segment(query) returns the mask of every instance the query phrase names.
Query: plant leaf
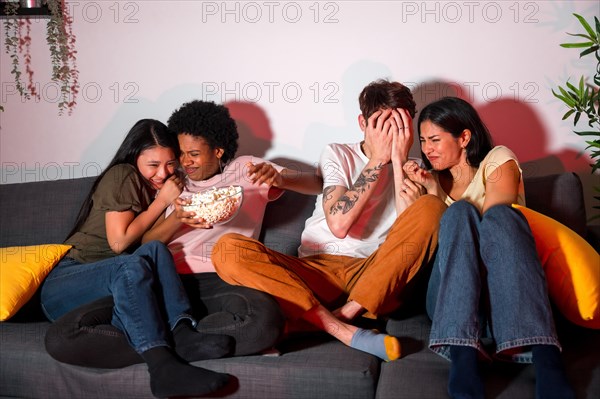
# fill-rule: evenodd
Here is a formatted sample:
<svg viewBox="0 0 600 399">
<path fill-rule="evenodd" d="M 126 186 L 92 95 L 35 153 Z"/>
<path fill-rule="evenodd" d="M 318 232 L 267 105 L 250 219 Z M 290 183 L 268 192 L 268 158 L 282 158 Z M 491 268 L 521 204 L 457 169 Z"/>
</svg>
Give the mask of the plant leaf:
<svg viewBox="0 0 600 399">
<path fill-rule="evenodd" d="M 582 48 L 589 47 L 594 45 L 594 42 L 583 42 L 581 43 L 566 43 L 560 44 L 561 47 L 566 48 Z"/>
<path fill-rule="evenodd" d="M 568 33 L 566 34 L 575 37 L 580 37 L 585 38 L 591 41 L 594 41 L 594 37 L 592 37 L 588 35 L 580 34 L 576 34 Z"/>
<path fill-rule="evenodd" d="M 575 112 L 575 111 L 576 110 L 572 109 L 568 111 L 567 111 L 564 115 L 562 119 L 563 120 L 565 120 Z"/>
<path fill-rule="evenodd" d="M 567 81 L 566 84 L 566 86 L 574 92 L 577 93 L 578 91 L 578 90 L 574 85 Z"/>
<path fill-rule="evenodd" d="M 600 134 L 600 132 L 598 131 L 574 131 L 575 134 L 582 136 L 599 136 Z"/>
<path fill-rule="evenodd" d="M 580 53 L 580 57 L 587 55 L 596 51 L 600 48 L 600 46 L 596 45 L 595 46 L 588 48 L 590 49 L 584 50 L 584 51 Z"/>
<path fill-rule="evenodd" d="M 578 19 L 581 24 L 588 33 L 590 36 L 595 37 L 596 33 L 594 31 L 588 23 L 582 16 L 575 13 L 573 15 Z"/>
</svg>

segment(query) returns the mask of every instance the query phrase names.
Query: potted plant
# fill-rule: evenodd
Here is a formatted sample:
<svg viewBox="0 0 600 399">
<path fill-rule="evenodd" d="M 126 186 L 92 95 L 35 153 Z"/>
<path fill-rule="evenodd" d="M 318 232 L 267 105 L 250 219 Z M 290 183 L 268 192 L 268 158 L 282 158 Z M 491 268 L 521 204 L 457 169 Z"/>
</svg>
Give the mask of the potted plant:
<svg viewBox="0 0 600 399">
<path fill-rule="evenodd" d="M 594 16 L 594 29 L 581 15 L 573 14 L 578 20 L 585 32 L 576 34 L 567 33 L 575 37 L 583 38 L 584 42 L 560 44 L 565 48 L 576 48 L 581 49 L 580 58 L 593 53 L 597 61 L 596 69 L 593 79 L 593 84 L 587 82 L 583 76 L 579 80 L 578 84 L 572 84 L 567 80 L 564 87 L 558 85 L 558 93 L 552 90 L 554 96 L 562 101 L 570 109 L 563 115 L 563 120 L 573 117 L 573 125 L 577 126 L 583 116 L 587 120 L 588 130 L 582 131 L 573 130 L 575 134 L 589 138 L 586 142 L 588 145 L 585 150 L 591 150 L 592 167 L 591 174 L 600 170 L 600 21 Z M 600 218 L 600 214 L 594 215 L 591 219 Z M 600 193 L 600 187 L 594 187 L 595 191 Z M 600 201 L 600 195 L 593 197 Z M 598 205 L 593 209 L 600 209 Z"/>
<path fill-rule="evenodd" d="M 78 77 L 79 73 L 76 64 L 75 36 L 72 30 L 72 18 L 69 13 L 64 0 L 45 0 L 41 1 L 4 1 L 5 29 L 5 52 L 10 56 L 12 67 L 11 72 L 15 80 L 16 88 L 25 99 L 40 98 L 33 80 L 33 72 L 30 48 L 32 38 L 30 34 L 31 23 L 27 12 L 22 12 L 26 8 L 33 7 L 39 10 L 43 5 L 49 18 L 46 31 L 46 40 L 49 46 L 51 58 L 52 70 L 51 80 L 59 85 L 60 97 L 58 102 L 59 114 L 63 114 L 66 110 L 70 115 L 76 105 L 77 95 L 79 91 Z"/>
</svg>

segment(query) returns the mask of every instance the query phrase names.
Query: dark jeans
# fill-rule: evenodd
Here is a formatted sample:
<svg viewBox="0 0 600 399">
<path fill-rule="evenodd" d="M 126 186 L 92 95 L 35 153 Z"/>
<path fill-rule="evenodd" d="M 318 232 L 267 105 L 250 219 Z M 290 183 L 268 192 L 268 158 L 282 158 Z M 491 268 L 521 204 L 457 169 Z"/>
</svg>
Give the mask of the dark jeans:
<svg viewBox="0 0 600 399">
<path fill-rule="evenodd" d="M 236 342 L 234 355 L 246 355 L 256 353 L 272 347 L 281 336 L 284 325 L 284 318 L 276 301 L 267 294 L 249 288 L 229 285 L 220 279 L 215 272 L 198 274 L 180 275 L 182 281 L 192 304 L 195 319 L 199 319 L 197 329 L 202 332 L 231 335 Z M 80 366 L 104 368 L 118 368 L 144 362 L 128 344 L 122 332 L 110 325 L 113 305 L 112 297 L 106 297 L 80 307 L 68 313 L 52 324 L 46 335 L 46 348 L 50 355 L 59 361 Z"/>
<path fill-rule="evenodd" d="M 485 353 L 481 341 L 486 330 L 490 331 L 496 347 L 496 356 L 517 362 L 531 362 L 531 352 L 527 351 L 505 356 L 499 353 L 505 350 L 540 344 L 559 346 L 547 291 L 545 276 L 537 255 L 534 239 L 526 220 L 519 211 L 505 205 L 492 206 L 482 217 L 474 206 L 463 200 L 455 203 L 448 208 L 441 220 L 438 242 L 438 250 L 427 293 L 427 310 L 432 322 L 429 348 L 449 359 L 449 345 L 471 346 Z M 487 330 L 482 322 L 482 316 L 487 321 Z"/>
<path fill-rule="evenodd" d="M 158 241 L 151 241 L 141 246 L 131 254 L 125 254 L 91 263 L 82 264 L 70 258 L 63 259 L 50 273 L 43 283 L 41 290 L 41 301 L 43 311 L 50 320 L 54 321 L 72 310 L 106 296 L 112 296 L 114 300 L 107 322 L 125 333 L 132 347 L 139 353 L 158 346 L 169 346 L 170 332 L 181 319 L 191 319 L 190 313 L 191 307 L 181 282 L 176 272 L 171 253 L 165 245 Z"/>
</svg>

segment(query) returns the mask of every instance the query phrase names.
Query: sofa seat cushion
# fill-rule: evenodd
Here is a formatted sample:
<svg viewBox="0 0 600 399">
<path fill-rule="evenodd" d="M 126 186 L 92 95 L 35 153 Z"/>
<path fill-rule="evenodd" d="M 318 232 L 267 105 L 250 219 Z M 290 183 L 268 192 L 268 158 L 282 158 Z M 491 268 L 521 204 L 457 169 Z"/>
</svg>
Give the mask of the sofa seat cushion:
<svg viewBox="0 0 600 399">
<path fill-rule="evenodd" d="M 399 320 L 388 320 L 387 325 L 388 333 L 399 337 L 403 348 L 403 357 L 396 361 L 382 364 L 376 398 L 380 399 L 397 398 L 410 399 L 435 398 L 446 399 L 450 362 L 430 350 L 428 346 L 431 323 L 425 313 Z M 588 399 L 596 399 L 600 389 L 600 331 L 579 327 L 569 322 L 555 311 L 558 335 L 563 349 L 563 359 L 567 377 L 574 389 L 577 398 Z M 535 399 L 535 371 L 533 365 L 528 365 L 500 362 L 482 365 L 481 371 L 486 391 L 486 397 L 501 399 Z"/>
<path fill-rule="evenodd" d="M 278 346 L 282 356 L 251 356 L 202 361 L 194 363 L 220 372 L 227 372 L 239 381 L 239 386 L 231 390 L 231 398 L 270 398 L 274 399 L 289 398 L 304 398 L 308 399 L 321 398 L 352 398 L 361 399 L 374 397 L 378 380 L 380 362 L 378 358 L 360 351 L 352 349 L 330 338 L 318 334 L 314 337 L 305 337 L 284 342 Z"/>
<path fill-rule="evenodd" d="M 234 378 L 224 391 L 214 394 L 235 398 L 270 398 L 274 399 L 289 398 L 352 398 L 361 399 L 374 397 L 379 375 L 379 360 L 373 356 L 347 347 L 337 341 L 318 336 L 283 343 L 279 346 L 282 356 L 250 356 L 201 361 L 193 364 L 217 371 L 230 373 Z M 44 337 L 49 326 L 48 322 L 9 323 L 0 323 L 0 345 L 2 352 L 0 359 L 0 384 L 2 397 L 59 398 L 85 398 L 90 399 L 121 398 L 153 398 L 150 388 L 146 364 L 139 364 L 120 369 L 103 369 L 87 368 L 60 363 L 49 356 L 44 347 Z"/>
</svg>

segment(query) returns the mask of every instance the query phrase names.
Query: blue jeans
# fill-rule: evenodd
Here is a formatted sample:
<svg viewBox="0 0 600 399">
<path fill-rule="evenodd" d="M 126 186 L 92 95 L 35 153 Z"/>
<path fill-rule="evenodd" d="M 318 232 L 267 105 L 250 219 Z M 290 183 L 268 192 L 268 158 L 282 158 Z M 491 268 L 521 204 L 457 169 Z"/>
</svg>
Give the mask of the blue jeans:
<svg viewBox="0 0 600 399">
<path fill-rule="evenodd" d="M 526 350 L 528 346 L 539 344 L 554 345 L 560 348 L 555 329 L 544 273 L 537 255 L 535 243 L 527 221 L 520 212 L 507 205 L 498 205 L 491 208 L 482 216 L 473 205 L 463 200 L 452 204 L 444 214 L 440 223 L 438 251 L 429 283 L 427 295 L 427 312 L 433 322 L 430 337 L 430 349 L 449 359 L 449 344 L 475 347 L 487 358 L 481 339 L 489 333 L 498 358 L 523 363 L 531 363 L 531 352 Z M 507 354 L 501 352 L 516 348 Z"/>
<path fill-rule="evenodd" d="M 121 255 L 91 263 L 82 264 L 70 258 L 65 258 L 55 267 L 44 281 L 41 292 L 42 309 L 48 318 L 53 321 L 72 310 L 80 306 L 109 295 L 113 297 L 114 303 L 112 324 L 124 332 L 130 344 L 139 354 L 156 346 L 169 346 L 168 328 L 172 330 L 181 319 L 188 319 L 195 323 L 191 316 L 191 306 L 175 268 L 171 254 L 165 245 L 157 241 L 153 241 L 140 246 L 133 254 Z"/>
</svg>

